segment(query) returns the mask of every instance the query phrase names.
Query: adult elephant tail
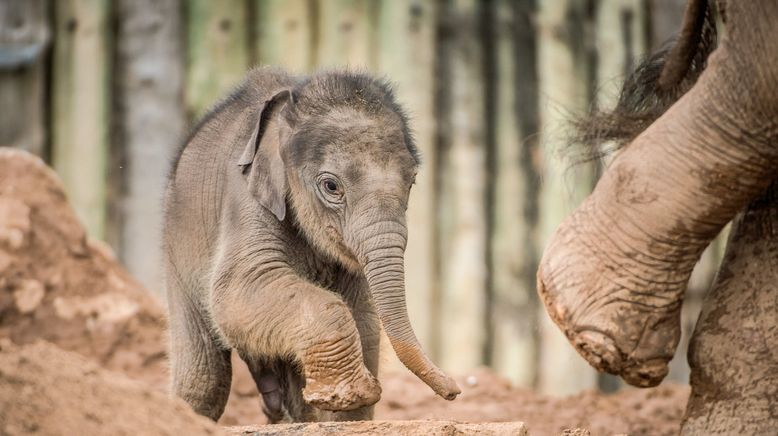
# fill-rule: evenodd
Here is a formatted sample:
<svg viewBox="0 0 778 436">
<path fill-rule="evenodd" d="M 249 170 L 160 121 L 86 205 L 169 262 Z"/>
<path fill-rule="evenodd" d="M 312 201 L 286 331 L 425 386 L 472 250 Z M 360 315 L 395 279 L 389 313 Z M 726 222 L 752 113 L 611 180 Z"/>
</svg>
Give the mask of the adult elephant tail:
<svg viewBox="0 0 778 436">
<path fill-rule="evenodd" d="M 694 85 L 707 64 L 707 59 L 717 45 L 716 13 L 707 0 L 689 0 L 686 7 L 681 30 L 676 36 L 657 51 L 647 56 L 625 80 L 616 107 L 609 111 L 594 110 L 576 122 L 577 130 L 571 143 L 584 145 L 588 150 L 585 155 L 592 160 L 616 150 L 603 150 L 602 145 L 606 143 L 614 144 L 617 150 L 633 140 L 659 117 Z"/>
</svg>

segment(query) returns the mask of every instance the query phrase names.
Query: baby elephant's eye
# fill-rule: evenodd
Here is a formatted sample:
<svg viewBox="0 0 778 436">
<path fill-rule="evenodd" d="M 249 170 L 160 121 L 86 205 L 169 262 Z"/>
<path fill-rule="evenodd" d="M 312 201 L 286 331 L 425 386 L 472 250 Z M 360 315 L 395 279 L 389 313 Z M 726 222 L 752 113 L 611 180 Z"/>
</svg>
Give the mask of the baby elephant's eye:
<svg viewBox="0 0 778 436">
<path fill-rule="evenodd" d="M 331 179 L 325 179 L 323 182 L 323 186 L 327 192 L 331 194 L 336 195 L 339 193 L 339 188 L 337 182 Z"/>
<path fill-rule="evenodd" d="M 340 183 L 333 175 L 326 173 L 319 175 L 317 183 L 324 200 L 331 203 L 339 203 L 342 201 L 344 192 Z"/>
</svg>

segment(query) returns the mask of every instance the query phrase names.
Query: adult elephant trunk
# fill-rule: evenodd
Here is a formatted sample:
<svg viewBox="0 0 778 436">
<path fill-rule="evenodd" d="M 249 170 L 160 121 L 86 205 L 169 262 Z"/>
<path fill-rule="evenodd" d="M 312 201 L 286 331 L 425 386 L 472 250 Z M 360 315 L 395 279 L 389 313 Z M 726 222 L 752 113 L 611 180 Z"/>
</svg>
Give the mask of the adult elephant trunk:
<svg viewBox="0 0 778 436">
<path fill-rule="evenodd" d="M 386 220 L 373 223 L 363 229 L 361 241 L 356 243 L 359 260 L 362 265 L 375 306 L 383 327 L 398 358 L 408 369 L 434 390 L 436 394 L 448 400 L 453 400 L 461 392 L 455 381 L 444 373 L 426 356 L 411 326 L 407 311 L 405 296 L 404 252 L 407 238 L 407 231 L 403 220 Z"/>
</svg>

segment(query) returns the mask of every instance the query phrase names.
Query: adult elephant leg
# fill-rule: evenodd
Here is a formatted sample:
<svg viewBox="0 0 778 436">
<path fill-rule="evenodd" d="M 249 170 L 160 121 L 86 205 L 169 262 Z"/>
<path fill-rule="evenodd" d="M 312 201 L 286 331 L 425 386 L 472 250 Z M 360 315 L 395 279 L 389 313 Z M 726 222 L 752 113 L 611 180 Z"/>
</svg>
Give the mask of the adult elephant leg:
<svg viewBox="0 0 778 436">
<path fill-rule="evenodd" d="M 775 182 L 763 197 L 751 204 L 745 213 L 735 221 L 722 265 L 714 285 L 704 302 L 701 314 L 696 326 L 689 351 L 692 390 L 683 427 L 683 434 L 774 434 L 778 421 L 778 330 L 775 325 L 778 315 L 778 182 Z"/>
<path fill-rule="evenodd" d="M 706 246 L 733 217 L 764 190 L 778 174 L 778 77 L 778 26 L 778 2 L 728 2 L 727 34 L 695 86 L 616 157 L 589 198 L 558 228 L 545 251 L 538 273 L 538 289 L 547 310 L 575 347 L 595 368 L 620 375 L 629 383 L 638 386 L 656 386 L 667 373 L 667 362 L 672 358 L 680 336 L 679 317 L 683 294 L 693 267 Z"/>
</svg>

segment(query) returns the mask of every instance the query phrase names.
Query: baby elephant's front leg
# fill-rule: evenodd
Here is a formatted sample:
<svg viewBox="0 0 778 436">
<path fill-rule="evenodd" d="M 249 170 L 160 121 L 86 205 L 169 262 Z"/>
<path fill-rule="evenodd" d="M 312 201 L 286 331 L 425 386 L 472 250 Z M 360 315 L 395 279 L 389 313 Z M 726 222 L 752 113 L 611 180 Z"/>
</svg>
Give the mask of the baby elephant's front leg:
<svg viewBox="0 0 778 436">
<path fill-rule="evenodd" d="M 380 399 L 381 388 L 376 379 L 365 366 L 359 334 L 354 320 L 349 309 L 339 296 L 296 277 L 275 280 L 259 289 L 248 291 L 241 289 L 216 289 L 213 310 L 215 321 L 228 342 L 243 355 L 252 356 L 256 359 L 291 356 L 301 365 L 306 383 L 303 392 L 303 398 L 307 403 L 324 410 L 350 410 L 374 404 Z"/>
</svg>

